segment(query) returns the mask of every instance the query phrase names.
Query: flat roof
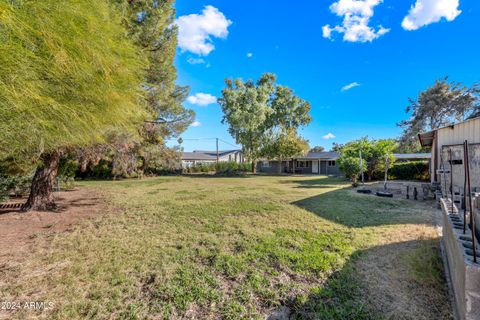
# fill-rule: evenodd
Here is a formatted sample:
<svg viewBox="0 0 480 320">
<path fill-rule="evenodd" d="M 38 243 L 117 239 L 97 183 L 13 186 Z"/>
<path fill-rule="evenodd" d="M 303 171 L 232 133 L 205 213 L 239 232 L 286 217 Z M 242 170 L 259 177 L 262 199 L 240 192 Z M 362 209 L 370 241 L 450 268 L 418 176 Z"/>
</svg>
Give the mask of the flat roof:
<svg viewBox="0 0 480 320">
<path fill-rule="evenodd" d="M 393 154 L 393 156 L 397 159 L 430 159 L 431 157 L 431 153 L 409 153 L 407 154 Z"/>
</svg>

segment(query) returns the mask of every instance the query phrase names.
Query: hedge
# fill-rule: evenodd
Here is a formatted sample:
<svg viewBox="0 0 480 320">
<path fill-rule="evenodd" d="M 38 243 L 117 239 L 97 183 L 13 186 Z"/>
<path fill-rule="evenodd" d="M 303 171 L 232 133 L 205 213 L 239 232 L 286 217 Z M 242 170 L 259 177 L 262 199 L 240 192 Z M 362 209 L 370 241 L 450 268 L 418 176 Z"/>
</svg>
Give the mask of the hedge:
<svg viewBox="0 0 480 320">
<path fill-rule="evenodd" d="M 398 162 L 393 164 L 392 168 L 389 169 L 388 174 L 388 178 L 392 180 L 412 180 L 429 181 L 429 165 L 428 161 L 409 161 L 407 162 Z"/>
</svg>

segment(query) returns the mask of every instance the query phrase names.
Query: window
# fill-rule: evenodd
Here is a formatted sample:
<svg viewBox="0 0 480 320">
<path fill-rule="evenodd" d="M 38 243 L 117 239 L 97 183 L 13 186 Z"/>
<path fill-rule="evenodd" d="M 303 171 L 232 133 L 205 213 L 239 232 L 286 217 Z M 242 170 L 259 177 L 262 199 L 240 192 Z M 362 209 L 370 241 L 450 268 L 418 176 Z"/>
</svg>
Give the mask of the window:
<svg viewBox="0 0 480 320">
<path fill-rule="evenodd" d="M 297 167 L 300 168 L 308 168 L 309 166 L 309 162 L 307 161 L 297 161 Z"/>
<path fill-rule="evenodd" d="M 457 159 L 459 160 L 454 160 L 450 161 L 452 162 L 448 161 L 450 164 L 451 165 L 462 165 L 463 163 L 462 159 Z"/>
<path fill-rule="evenodd" d="M 262 167 L 270 167 L 270 162 L 268 161 L 262 161 Z"/>
<path fill-rule="evenodd" d="M 328 161 L 328 165 L 329 167 L 333 167 L 336 166 L 336 161 L 332 160 L 333 161 Z"/>
</svg>

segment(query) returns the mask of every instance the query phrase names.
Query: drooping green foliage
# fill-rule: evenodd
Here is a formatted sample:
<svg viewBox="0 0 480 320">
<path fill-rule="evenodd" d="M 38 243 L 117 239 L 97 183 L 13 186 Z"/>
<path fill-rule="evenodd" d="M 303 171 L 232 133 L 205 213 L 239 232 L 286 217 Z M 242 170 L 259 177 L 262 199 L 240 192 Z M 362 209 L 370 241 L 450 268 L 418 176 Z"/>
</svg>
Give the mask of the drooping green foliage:
<svg viewBox="0 0 480 320">
<path fill-rule="evenodd" d="M 398 124 L 404 130 L 400 139 L 400 144 L 403 152 L 419 152 L 421 149 L 417 135 L 422 132 L 433 130 L 447 125 L 456 122 L 464 120 L 470 117 L 475 116 L 479 113 L 480 103 L 478 96 L 479 90 L 477 85 L 470 88 L 464 86 L 460 83 L 454 82 L 449 82 L 447 77 L 443 79 L 435 81 L 433 85 L 420 93 L 416 99 L 409 99 L 409 104 L 406 109 L 406 112 L 411 115 L 409 119 L 402 121 Z"/>
<path fill-rule="evenodd" d="M 307 152 L 309 147 L 307 141 L 298 135 L 297 130 L 300 126 L 308 124 L 311 120 L 309 103 L 295 95 L 290 88 L 275 84 L 276 76 L 272 74 L 266 73 L 255 83 L 251 80 L 244 82 L 240 79 L 234 81 L 227 79 L 225 88 L 219 101 L 224 113 L 223 123 L 229 123 L 229 132 L 243 148 L 246 157 L 252 161 L 252 169 L 254 170 L 256 160 L 261 156 L 281 160 Z"/>
<path fill-rule="evenodd" d="M 120 27 L 120 16 L 107 2 L 90 0 L 80 1 L 69 0 L 61 1 L 45 0 L 39 1 L 25 0 L 21 1 L 1 1 L 0 9 L 0 158 L 12 158 L 18 162 L 37 159 L 40 154 L 66 147 L 82 145 L 103 141 L 106 132 L 114 127 L 131 132 L 144 118 L 145 111 L 140 85 L 144 76 L 143 71 L 148 64 Z"/>
<path fill-rule="evenodd" d="M 343 158 L 355 158 L 360 159 L 360 153 L 365 166 L 366 164 L 365 171 L 369 180 L 370 180 L 374 177 L 375 173 L 382 172 L 385 170 L 385 164 L 389 169 L 393 164 L 395 160 L 393 156 L 393 151 L 396 145 L 395 140 L 389 139 L 370 140 L 366 137 L 357 140 L 349 142 L 340 148 L 340 160 Z"/>
</svg>

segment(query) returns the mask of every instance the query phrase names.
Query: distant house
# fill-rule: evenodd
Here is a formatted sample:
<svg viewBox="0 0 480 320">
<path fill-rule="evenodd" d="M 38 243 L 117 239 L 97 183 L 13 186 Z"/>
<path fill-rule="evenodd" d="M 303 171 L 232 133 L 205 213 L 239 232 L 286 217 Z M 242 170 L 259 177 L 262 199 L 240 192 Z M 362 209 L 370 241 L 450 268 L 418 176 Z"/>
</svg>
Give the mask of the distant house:
<svg viewBox="0 0 480 320">
<path fill-rule="evenodd" d="M 196 150 L 192 152 L 184 152 L 181 159 L 182 163 L 182 168 L 186 168 L 199 165 L 203 165 L 216 163 L 217 159 L 217 151 L 212 151 Z M 243 163 L 244 161 L 243 152 L 240 150 L 228 150 L 224 151 L 218 151 L 218 162 L 230 162 Z"/>
<path fill-rule="evenodd" d="M 339 154 L 336 152 L 309 152 L 307 155 L 286 160 L 281 162 L 274 160 L 262 159 L 257 164 L 257 172 L 274 173 L 279 173 L 277 172 L 286 173 L 307 174 L 330 175 L 337 175 L 341 174 L 337 161 Z M 280 171 L 278 170 L 280 165 Z"/>
<path fill-rule="evenodd" d="M 309 152 L 306 156 L 285 160 L 280 165 L 279 161 L 275 160 L 262 159 L 257 164 L 257 171 L 268 173 L 279 173 L 277 172 L 286 173 L 307 174 L 330 175 L 341 175 L 342 173 L 337 162 L 339 155 L 337 152 L 331 151 L 329 152 Z M 394 154 L 395 161 L 426 160 L 430 159 L 431 155 L 428 153 L 417 153 L 415 154 Z M 279 172 L 278 166 L 282 166 Z"/>
</svg>

